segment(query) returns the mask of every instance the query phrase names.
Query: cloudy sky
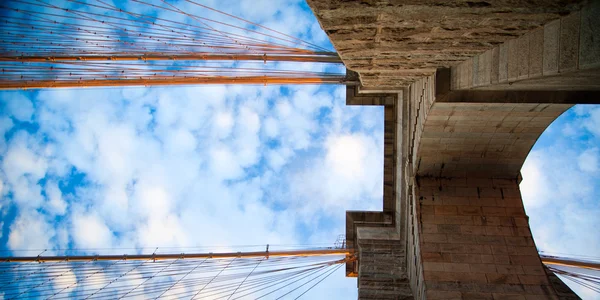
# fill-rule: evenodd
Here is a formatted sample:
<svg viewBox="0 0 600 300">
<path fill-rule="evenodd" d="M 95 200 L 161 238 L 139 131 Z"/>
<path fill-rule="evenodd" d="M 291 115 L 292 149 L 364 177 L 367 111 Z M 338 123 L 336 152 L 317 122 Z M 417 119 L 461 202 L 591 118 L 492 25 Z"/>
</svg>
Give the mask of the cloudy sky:
<svg viewBox="0 0 600 300">
<path fill-rule="evenodd" d="M 331 245 L 344 230 L 345 210 L 380 210 L 382 205 L 383 133 L 383 109 L 378 107 L 345 107 L 345 88 L 340 86 L 201 86 L 197 87 L 34 90 L 0 92 L 0 246 L 3 255 L 36 255 L 40 252 L 63 254 L 66 249 L 82 249 L 91 254 L 108 247 L 120 252 L 173 247 L 211 247 L 216 250 L 243 249 L 238 245 Z M 523 196 L 538 248 L 551 253 L 589 255 L 600 253 L 600 148 L 600 106 L 577 106 L 553 123 L 533 149 L 523 168 Z M 312 13 L 303 1 L 253 1 L 214 2 L 208 5 L 315 43 L 331 48 Z M 324 299 L 356 298 L 356 280 L 343 277 L 343 268 L 327 280 L 327 287 L 313 291 Z"/>
</svg>

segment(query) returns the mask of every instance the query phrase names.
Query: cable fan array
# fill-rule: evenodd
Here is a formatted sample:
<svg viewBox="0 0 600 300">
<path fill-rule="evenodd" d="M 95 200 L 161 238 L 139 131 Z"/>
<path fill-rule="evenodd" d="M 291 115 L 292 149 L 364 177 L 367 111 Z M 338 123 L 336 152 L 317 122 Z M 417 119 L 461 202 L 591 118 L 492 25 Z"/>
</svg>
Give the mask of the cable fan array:
<svg viewBox="0 0 600 300">
<path fill-rule="evenodd" d="M 597 271 L 596 274 L 592 274 L 586 273 L 586 271 L 582 269 L 570 270 L 566 270 L 555 267 L 548 267 L 548 269 L 565 279 L 571 282 L 581 286 L 599 294 L 600 294 L 600 275 Z"/>
<path fill-rule="evenodd" d="M 342 255 L 318 255 L 311 256 L 243 257 L 221 258 L 189 258 L 130 260 L 125 258 L 114 260 L 97 260 L 91 255 L 89 259 L 73 261 L 66 260 L 42 262 L 0 262 L 0 291 L 5 299 L 64 299 L 68 298 L 89 299 L 121 299 L 128 298 L 163 299 L 261 299 L 300 298 L 340 268 L 349 258 Z"/>
<path fill-rule="evenodd" d="M 184 0 L 181 8 L 165 0 L 154 2 L 139 0 L 118 5 L 108 1 L 98 0 L 89 2 L 80 0 L 46 1 L 41 0 L 7 0 L 0 3 L 0 20 L 3 29 L 0 33 L 0 88 L 29 88 L 52 87 L 154 85 L 225 83 L 339 83 L 345 81 L 343 73 L 328 73 L 323 66 L 283 69 L 281 65 L 266 62 L 301 62 L 342 63 L 336 53 L 322 47 L 289 35 L 217 10 L 192 0 Z"/>
<path fill-rule="evenodd" d="M 540 251 L 540 256 L 550 271 L 560 276 L 567 283 L 571 283 L 571 285 L 577 285 L 600 295 L 600 257 L 585 255 L 577 255 L 562 253 L 552 253 Z"/>
</svg>

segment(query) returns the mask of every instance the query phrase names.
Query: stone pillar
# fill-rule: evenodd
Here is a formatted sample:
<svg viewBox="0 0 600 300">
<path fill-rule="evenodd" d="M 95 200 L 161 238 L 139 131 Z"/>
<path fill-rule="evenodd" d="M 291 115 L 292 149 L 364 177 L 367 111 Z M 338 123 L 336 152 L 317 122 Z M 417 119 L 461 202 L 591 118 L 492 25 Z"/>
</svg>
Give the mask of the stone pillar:
<svg viewBox="0 0 600 300">
<path fill-rule="evenodd" d="M 517 180 L 484 178 L 433 178 L 419 178 L 415 196 L 418 200 L 418 226 L 421 233 L 420 245 L 427 299 L 558 299 L 558 295 L 548 278 L 535 246 L 524 209 Z M 579 299 L 576 297 L 567 297 L 563 299 Z"/>
<path fill-rule="evenodd" d="M 348 212 L 347 217 L 347 244 L 358 252 L 359 261 L 347 264 L 347 276 L 358 276 L 359 299 L 576 299 L 571 290 L 543 266 L 532 238 L 519 189 L 520 169 L 532 146 L 549 124 L 574 104 L 598 103 L 600 96 L 600 51 L 599 27 L 600 1 L 576 1 L 567 6 L 548 1 L 471 2 L 457 1 L 440 2 L 380 1 L 367 4 L 363 1 L 307 0 L 348 68 L 357 72 L 362 86 L 347 88 L 347 105 L 385 105 L 384 186 L 383 212 Z M 490 13 L 497 17 L 490 23 Z"/>
<path fill-rule="evenodd" d="M 358 293 L 359 299 L 414 299 L 412 293 L 406 271 L 406 247 L 395 228 L 391 227 L 384 228 L 362 227 L 357 228 L 357 240 L 359 257 L 358 274 Z"/>
<path fill-rule="evenodd" d="M 547 126 L 571 105 L 563 102 L 570 97 L 543 100 L 553 103 L 542 103 L 537 93 L 519 93 L 514 99 L 500 98 L 493 102 L 480 100 L 491 93 L 486 92 L 466 94 L 457 98 L 449 97 L 448 80 L 443 80 L 450 72 L 444 71 L 434 78 L 429 77 L 410 85 L 408 104 L 409 108 L 409 159 L 405 174 L 407 190 L 402 196 L 408 202 L 406 218 L 402 221 L 407 224 L 407 273 L 415 299 L 579 299 L 569 289 L 549 277 L 540 259 L 532 237 L 519 189 L 519 170 L 530 149 Z M 457 103 L 451 100 L 461 98 Z"/>
</svg>

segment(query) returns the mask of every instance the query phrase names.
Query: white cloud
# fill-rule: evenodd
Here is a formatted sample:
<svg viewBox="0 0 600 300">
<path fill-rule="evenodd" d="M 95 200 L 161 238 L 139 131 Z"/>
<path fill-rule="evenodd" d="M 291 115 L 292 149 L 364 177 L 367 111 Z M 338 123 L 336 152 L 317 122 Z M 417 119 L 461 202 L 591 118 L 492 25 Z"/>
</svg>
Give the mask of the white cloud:
<svg viewBox="0 0 600 300">
<path fill-rule="evenodd" d="M 235 148 L 236 156 L 237 160 L 242 167 L 248 167 L 258 163 L 259 155 L 258 151 L 260 146 L 259 136 L 258 136 L 261 124 L 258 114 L 250 107 L 246 106 L 241 106 L 237 119 L 236 131 Z"/>
<path fill-rule="evenodd" d="M 18 203 L 25 206 L 35 208 L 39 206 L 42 202 L 41 188 L 38 184 L 39 180 L 45 177 L 46 171 L 48 167 L 48 163 L 42 152 L 43 151 L 33 138 L 23 131 L 15 134 L 2 160 L 2 170 L 4 171 L 6 183 L 10 188 L 13 193 L 13 199 Z"/>
<path fill-rule="evenodd" d="M 224 139 L 228 137 L 231 133 L 234 124 L 234 120 L 232 115 L 230 112 L 226 111 L 222 111 L 215 114 L 215 122 L 214 120 L 215 130 L 219 138 Z"/>
<path fill-rule="evenodd" d="M 111 248 L 113 245 L 113 234 L 102 219 L 96 213 L 90 213 L 74 212 L 72 216 L 71 227 L 72 225 L 71 231 L 72 237 L 76 248 L 88 249 L 93 248 Z"/>
<path fill-rule="evenodd" d="M 210 154 L 211 162 L 211 169 L 213 173 L 217 178 L 228 179 L 234 179 L 239 177 L 243 174 L 243 170 L 239 162 L 235 160 L 234 154 L 228 147 L 224 146 L 217 146 L 213 148 Z"/>
<path fill-rule="evenodd" d="M 4 137 L 4 134 L 12 128 L 14 124 L 12 120 L 8 117 L 6 116 L 2 116 L 4 117 L 0 117 L 0 136 Z"/>
<path fill-rule="evenodd" d="M 61 273 L 60 272 L 60 276 L 53 280 L 52 282 L 55 293 L 56 292 L 62 291 L 64 289 L 75 286 L 75 285 L 77 281 L 77 277 L 74 271 L 72 270 L 68 270 Z"/>
<path fill-rule="evenodd" d="M 326 162 L 332 169 L 334 174 L 350 180 L 363 179 L 363 176 L 367 175 L 365 171 L 366 164 L 365 160 L 368 154 L 366 147 L 365 136 L 342 135 L 344 136 L 339 136 L 331 137 L 326 141 L 327 149 Z"/>
<path fill-rule="evenodd" d="M 279 125 L 277 120 L 271 117 L 267 117 L 265 121 L 264 122 L 263 130 L 266 137 L 273 138 L 278 136 L 279 134 Z"/>
<path fill-rule="evenodd" d="M 531 152 L 521 170 L 521 172 L 523 179 L 520 185 L 521 192 L 524 203 L 527 208 L 539 208 L 547 203 L 549 195 L 549 191 L 547 190 L 548 182 L 547 178 L 543 174 L 542 170 L 540 168 L 542 158 L 535 152 Z"/>
<path fill-rule="evenodd" d="M 45 220 L 44 216 L 35 211 L 29 211 L 22 213 L 10 224 L 10 231 L 7 244 L 12 249 L 46 249 L 51 250 L 54 246 L 53 240 L 55 233 L 55 231 L 52 225 Z M 45 254 L 48 255 L 47 251 Z"/>
<path fill-rule="evenodd" d="M 136 235 L 138 239 L 138 245 L 141 247 L 150 247 L 158 245 L 168 245 L 173 247 L 190 245 L 186 234 L 187 232 L 183 227 L 178 216 L 171 214 L 164 214 L 162 215 L 152 215 L 148 217 L 146 222 L 139 226 Z"/>
<path fill-rule="evenodd" d="M 268 163 L 271 169 L 277 172 L 285 165 L 289 162 L 289 158 L 293 155 L 293 151 L 291 149 L 287 148 L 279 148 L 275 150 L 268 150 L 267 155 L 266 153 Z"/>
<path fill-rule="evenodd" d="M 583 121 L 583 126 L 588 130 L 593 133 L 596 137 L 600 137 L 600 108 L 595 107 L 591 109 L 587 109 L 587 113 L 588 117 Z"/>
<path fill-rule="evenodd" d="M 26 97 L 20 93 L 16 92 L 7 92 L 3 98 L 3 102 L 5 103 L 7 111 L 11 112 L 12 117 L 20 121 L 27 122 L 31 121 L 32 116 L 34 112 L 34 108 L 31 100 Z"/>
<path fill-rule="evenodd" d="M 587 149 L 580 154 L 578 158 L 578 165 L 581 170 L 586 172 L 593 173 L 597 172 L 598 171 L 599 161 L 598 152 L 598 148 L 590 148 L 592 149 Z"/>
<path fill-rule="evenodd" d="M 156 217 L 165 217 L 170 213 L 173 200 L 167 192 L 164 187 L 158 186 L 155 184 L 150 184 L 143 182 L 136 185 L 136 192 L 134 196 L 135 201 L 134 210 L 143 217 L 147 218 Z"/>
<path fill-rule="evenodd" d="M 46 198 L 46 207 L 47 205 L 46 211 L 52 214 L 59 215 L 64 215 L 67 208 L 67 204 L 63 198 L 62 193 L 58 186 L 56 182 L 48 181 L 45 186 Z"/>
</svg>

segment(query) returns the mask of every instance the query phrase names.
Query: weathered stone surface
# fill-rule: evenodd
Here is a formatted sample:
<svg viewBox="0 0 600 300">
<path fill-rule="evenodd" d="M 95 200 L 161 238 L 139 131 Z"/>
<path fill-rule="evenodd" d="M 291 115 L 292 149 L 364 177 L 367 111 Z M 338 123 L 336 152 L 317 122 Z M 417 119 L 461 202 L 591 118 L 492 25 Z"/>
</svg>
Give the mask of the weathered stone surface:
<svg viewBox="0 0 600 300">
<path fill-rule="evenodd" d="M 573 71 L 578 68 L 579 40 L 580 12 L 575 12 L 561 19 L 559 55 L 559 72 L 563 73 Z"/>
<path fill-rule="evenodd" d="M 544 40 L 543 63 L 543 75 L 550 75 L 558 73 L 559 47 L 560 20 L 556 20 L 545 25 L 544 28 Z"/>
<path fill-rule="evenodd" d="M 529 33 L 521 37 L 516 40 L 517 44 L 517 48 L 518 54 L 517 53 L 518 73 L 518 79 L 524 79 L 529 77 L 529 38 Z"/>
<path fill-rule="evenodd" d="M 581 69 L 595 68 L 600 67 L 600 21 L 600 1 L 592 1 L 590 5 L 583 8 L 581 12 L 580 41 L 579 65 Z"/>
<path fill-rule="evenodd" d="M 413 299 L 406 268 L 406 259 L 405 242 L 400 237 L 395 228 L 391 227 L 382 228 L 368 227 L 359 227 L 357 230 L 357 244 L 359 252 L 358 283 L 358 293 L 360 299 Z"/>
<path fill-rule="evenodd" d="M 508 81 L 513 81 L 517 80 L 519 72 L 519 44 L 517 39 L 512 39 L 507 42 L 508 46 Z"/>
<path fill-rule="evenodd" d="M 540 90 L 583 91 L 600 90 L 600 62 L 594 61 L 599 58 L 600 49 L 593 49 L 599 46 L 600 32 L 594 29 L 598 22 L 591 21 L 596 10 L 600 11 L 600 4 L 594 3 L 583 6 L 582 11 L 574 12 L 549 23 L 544 26 L 533 30 L 522 36 L 508 41 L 486 52 L 452 67 L 452 74 L 460 84 L 451 87 L 455 90 L 459 89 L 498 90 Z M 498 69 L 498 82 L 488 81 L 486 77 L 487 55 L 491 50 L 492 54 L 497 52 L 499 56 L 497 61 L 493 60 L 492 70 Z M 470 76 L 469 69 L 471 59 L 473 63 L 473 81 L 471 85 L 461 79 Z M 585 66 L 580 66 L 578 62 L 585 62 Z M 582 59 L 579 55 L 588 55 Z M 579 45 L 586 48 L 579 50 Z"/>
<path fill-rule="evenodd" d="M 549 124 L 563 112 L 572 106 L 572 104 L 476 103 L 443 103 L 435 102 L 432 107 L 424 124 L 422 136 L 418 148 L 418 156 L 419 166 L 417 174 L 421 176 L 448 177 L 474 177 L 516 178 L 524 160 L 535 142 Z"/>
<path fill-rule="evenodd" d="M 542 76 L 543 62 L 544 40 L 544 28 L 539 28 L 529 33 L 529 78 L 537 77 Z"/>
<path fill-rule="evenodd" d="M 357 71 L 363 84 L 372 94 L 360 95 L 351 87 L 349 105 L 385 105 L 384 194 L 384 212 L 347 212 L 347 241 L 359 254 L 358 262 L 347 265 L 350 276 L 358 276 L 359 299 L 568 299 L 574 295 L 545 273 L 534 243 L 519 191 L 519 171 L 525 158 L 538 137 L 553 120 L 577 101 L 596 101 L 598 92 L 585 89 L 558 92 L 546 88 L 555 82 L 548 80 L 543 90 L 484 90 L 489 86 L 511 86 L 526 82 L 554 77 L 563 80 L 565 70 L 569 76 L 588 76 L 586 87 L 596 78 L 592 70 L 570 72 L 567 67 L 585 49 L 596 47 L 592 40 L 590 45 L 567 48 L 565 33 L 577 28 L 596 13 L 590 11 L 569 19 L 557 19 L 580 7 L 566 2 L 528 1 L 387 1 L 307 0 L 349 69 Z M 395 99 L 384 90 L 401 91 Z M 593 62 L 597 59 L 592 55 L 585 58 Z M 438 68 L 455 65 L 451 70 Z M 590 35 L 580 30 L 581 36 Z M 554 19 L 553 23 L 540 27 Z"/>
<path fill-rule="evenodd" d="M 491 67 L 491 83 L 496 85 L 499 81 L 500 60 L 500 47 L 495 47 L 492 51 L 492 63 L 490 67 Z"/>
<path fill-rule="evenodd" d="M 436 68 L 451 66 L 513 38 L 520 36 L 528 31 L 579 8 L 579 1 L 510 1 L 506 0 L 492 1 L 436 1 L 432 0 L 374 1 L 308 0 L 308 2 L 348 69 L 358 72 L 363 85 L 369 87 L 391 87 L 406 86 L 420 77 L 433 74 Z"/>
<path fill-rule="evenodd" d="M 508 43 L 504 43 L 498 47 L 499 49 L 499 83 L 503 83 L 508 81 Z"/>
</svg>

